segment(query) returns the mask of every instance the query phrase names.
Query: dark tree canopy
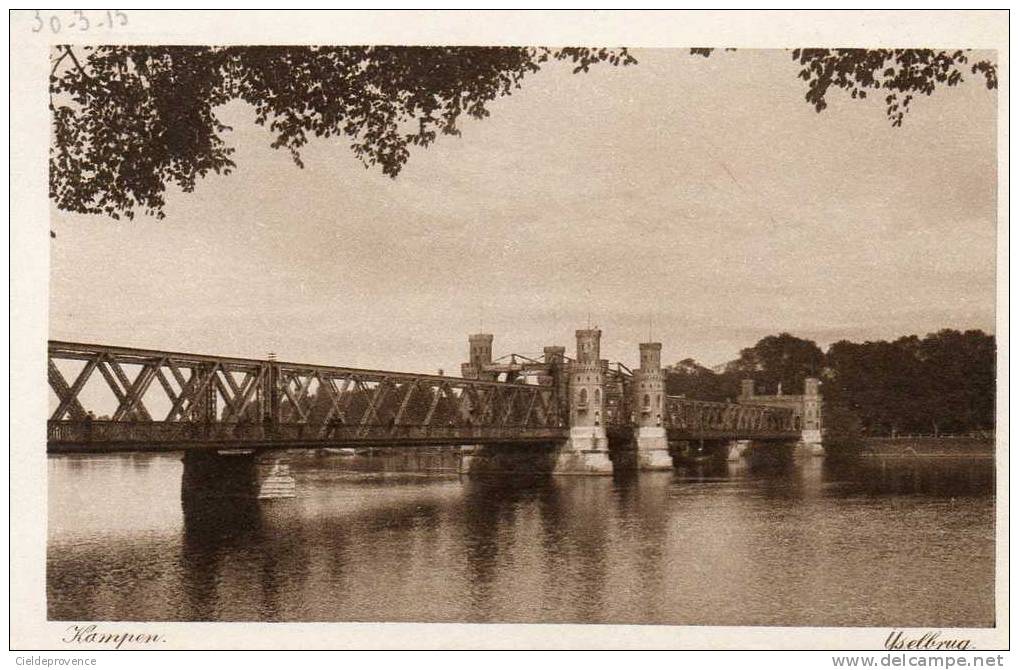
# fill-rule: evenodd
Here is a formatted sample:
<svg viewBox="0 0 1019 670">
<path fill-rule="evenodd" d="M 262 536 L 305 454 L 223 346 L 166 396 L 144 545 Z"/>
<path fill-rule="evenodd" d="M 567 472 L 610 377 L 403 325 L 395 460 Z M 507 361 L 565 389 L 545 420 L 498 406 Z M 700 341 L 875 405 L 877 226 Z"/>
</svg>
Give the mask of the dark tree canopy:
<svg viewBox="0 0 1019 670">
<path fill-rule="evenodd" d="M 460 117 L 485 118 L 488 103 L 519 88 L 523 79 L 550 61 L 570 61 L 574 72 L 586 72 L 594 64 L 631 65 L 637 62 L 625 48 L 462 47 L 164 46 L 63 46 L 55 48 L 50 81 L 50 106 L 53 128 L 50 155 L 50 198 L 64 211 L 132 218 L 137 210 L 162 218 L 167 186 L 173 183 L 187 193 L 208 173 L 228 174 L 235 166 L 223 135 L 229 130 L 216 116 L 217 106 L 240 99 L 254 107 L 257 122 L 273 133 L 272 147 L 287 150 L 300 167 L 302 148 L 311 137 L 342 138 L 366 167 L 376 166 L 394 178 L 408 161 L 412 146 L 426 147 L 442 135 L 457 135 Z M 827 106 L 826 95 L 834 85 L 860 100 L 873 91 L 885 91 L 888 117 L 899 126 L 914 96 L 961 83 L 965 70 L 984 76 L 988 88 L 996 88 L 996 65 L 987 60 L 970 63 L 966 51 L 817 49 L 799 49 L 792 52 L 808 88 L 806 99 L 820 112 Z M 693 54 L 710 55 L 712 49 L 693 49 Z"/>
<path fill-rule="evenodd" d="M 734 374 L 718 374 L 689 358 L 664 368 L 665 390 L 668 395 L 681 395 L 692 398 L 715 401 L 727 401 L 738 397 L 740 386 L 739 376 Z"/>
<path fill-rule="evenodd" d="M 586 72 L 593 64 L 629 65 L 637 62 L 625 49 L 510 47 L 350 47 L 60 46 L 56 49 L 50 83 L 53 138 L 50 155 L 50 193 L 60 210 L 132 218 L 137 208 L 162 218 L 166 185 L 173 182 L 186 192 L 193 190 L 197 179 L 212 172 L 228 174 L 235 165 L 222 134 L 229 129 L 216 118 L 216 107 L 239 98 L 255 108 L 257 124 L 265 126 L 274 134 L 273 148 L 288 150 L 299 167 L 300 151 L 310 137 L 346 137 L 353 152 L 366 167 L 376 166 L 394 178 L 408 159 L 410 146 L 429 146 L 439 134 L 457 135 L 460 116 L 487 117 L 487 103 L 520 87 L 521 81 L 550 60 L 573 62 L 575 72 Z"/>
<path fill-rule="evenodd" d="M 842 341 L 832 344 L 827 355 L 829 369 L 825 392 L 826 404 L 837 408 L 846 416 L 858 421 L 863 431 L 879 435 L 906 432 L 935 433 L 993 429 L 995 417 L 995 338 L 979 330 L 961 331 L 947 329 L 920 338 L 912 336 L 890 341 L 855 343 Z"/>
<path fill-rule="evenodd" d="M 727 365 L 726 372 L 743 378 L 756 380 L 760 393 L 776 393 L 780 384 L 785 393 L 801 393 L 806 377 L 819 377 L 824 367 L 824 353 L 814 341 L 800 338 L 787 333 L 782 333 L 776 336 L 768 336 L 760 340 L 752 347 L 741 350 L 739 359 Z"/>
<path fill-rule="evenodd" d="M 742 379 L 754 379 L 758 393 L 767 394 L 776 393 L 780 384 L 785 394 L 802 394 L 806 377 L 820 377 L 824 371 L 825 359 L 824 352 L 813 341 L 796 337 L 788 333 L 763 337 L 752 347 L 742 349 L 739 358 L 726 364 L 724 371 L 719 373 L 699 365 L 691 359 L 686 359 L 665 369 L 666 392 L 670 394 L 681 394 L 701 399 L 721 401 L 734 399 L 739 395 Z"/>
<path fill-rule="evenodd" d="M 987 59 L 971 62 L 969 50 L 901 49 L 830 49 L 806 48 L 792 50 L 792 59 L 802 66 L 798 75 L 809 86 L 804 98 L 820 113 L 828 106 L 827 95 L 833 87 L 847 92 L 852 99 L 866 99 L 870 93 L 884 95 L 887 115 L 893 126 L 901 126 L 914 98 L 922 94 L 929 96 L 941 86 L 952 87 L 962 83 L 967 74 L 982 76 L 988 89 L 997 89 L 997 64 Z M 710 56 L 714 49 L 692 49 L 695 54 Z"/>
<path fill-rule="evenodd" d="M 667 393 L 714 400 L 734 399 L 738 393 L 741 378 L 754 379 L 760 393 L 774 393 L 781 381 L 784 393 L 801 394 L 805 376 L 821 377 L 825 433 L 832 437 L 913 433 L 958 433 L 993 430 L 995 423 L 996 361 L 995 337 L 978 330 L 961 331 L 946 329 L 923 337 L 905 336 L 892 341 L 836 342 L 823 354 L 814 342 L 786 334 L 764 337 L 755 346 L 742 350 L 739 359 L 728 364 L 720 374 L 687 359 L 665 369 Z"/>
</svg>

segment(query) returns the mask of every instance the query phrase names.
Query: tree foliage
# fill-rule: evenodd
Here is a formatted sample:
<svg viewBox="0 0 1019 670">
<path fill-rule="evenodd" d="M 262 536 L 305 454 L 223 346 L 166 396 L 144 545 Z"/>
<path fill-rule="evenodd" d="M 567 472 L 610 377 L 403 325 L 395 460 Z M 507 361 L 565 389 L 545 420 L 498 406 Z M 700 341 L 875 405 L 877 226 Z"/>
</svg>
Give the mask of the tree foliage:
<svg viewBox="0 0 1019 670">
<path fill-rule="evenodd" d="M 723 373 L 716 373 L 688 359 L 665 369 L 666 392 L 713 400 L 733 399 L 739 394 L 740 379 L 754 379 L 760 393 L 775 393 L 780 382 L 784 393 L 801 394 L 806 376 L 821 377 L 825 428 L 831 434 L 889 435 L 897 433 L 954 433 L 993 429 L 995 421 L 995 337 L 978 330 L 961 331 L 946 329 L 922 338 L 913 335 L 892 341 L 836 342 L 824 354 L 815 343 L 785 333 L 763 338 L 755 346 L 742 350 L 739 359 L 728 364 Z"/>
<path fill-rule="evenodd" d="M 886 113 L 893 126 L 901 126 L 914 98 L 920 95 L 929 96 L 941 86 L 952 87 L 962 83 L 967 72 L 983 77 L 987 89 L 997 89 L 997 65 L 987 59 L 970 63 L 968 52 L 964 50 L 944 51 L 929 49 L 795 49 L 792 56 L 802 67 L 799 76 L 809 85 L 805 98 L 819 113 L 827 107 L 826 96 L 832 87 L 844 90 L 854 99 L 865 99 L 869 92 L 885 93 Z"/>
<path fill-rule="evenodd" d="M 843 341 L 832 344 L 827 355 L 829 368 L 825 390 L 826 404 L 831 404 L 858 418 L 864 431 L 871 434 L 960 432 L 993 429 L 995 413 L 995 338 L 979 330 L 961 331 L 945 329 L 921 339 L 914 336 L 900 338 L 891 342 L 881 341 L 858 344 Z"/>
<path fill-rule="evenodd" d="M 65 211 L 133 217 L 137 208 L 162 219 L 166 186 L 172 183 L 189 193 L 198 179 L 212 173 L 228 174 L 235 166 L 223 134 L 230 129 L 218 120 L 215 108 L 232 100 L 243 100 L 254 108 L 257 122 L 273 134 L 272 148 L 287 150 L 301 167 L 301 150 L 311 137 L 346 137 L 353 152 L 366 167 L 376 166 L 394 178 L 406 163 L 411 146 L 426 147 L 440 135 L 459 135 L 458 123 L 463 115 L 480 119 L 489 115 L 486 104 L 519 88 L 523 79 L 551 60 L 572 62 L 575 73 L 588 71 L 594 64 L 629 65 L 637 62 L 625 49 L 510 47 L 107 46 L 57 47 L 50 82 L 53 135 L 50 156 L 50 196 Z"/>
<path fill-rule="evenodd" d="M 488 103 L 521 87 L 522 80 L 550 61 L 571 61 L 574 73 L 588 71 L 594 64 L 629 65 L 637 62 L 625 48 L 460 47 L 168 46 L 56 46 L 50 80 L 51 143 L 50 154 L 50 196 L 58 208 L 71 212 L 132 218 L 138 210 L 162 219 L 167 186 L 174 185 L 189 193 L 209 173 L 228 174 L 235 166 L 225 134 L 230 129 L 217 118 L 217 107 L 239 99 L 254 107 L 257 122 L 273 134 L 272 147 L 288 151 L 297 165 L 301 166 L 301 150 L 312 137 L 345 139 L 360 162 L 395 178 L 406 163 L 413 147 L 427 147 L 441 135 L 458 135 L 461 117 L 486 118 Z M 955 86 L 969 73 L 984 77 L 988 89 L 997 87 L 997 66 L 987 59 L 970 63 L 968 52 L 915 49 L 797 49 L 792 52 L 808 88 L 805 99 L 821 112 L 833 87 L 844 89 L 855 100 L 883 90 L 890 120 L 897 127 L 917 94 L 929 95 L 940 86 Z M 693 54 L 710 55 L 713 49 L 691 49 Z"/>
<path fill-rule="evenodd" d="M 901 49 L 829 49 L 807 48 L 791 50 L 793 60 L 801 66 L 798 76 L 807 84 L 806 100 L 819 113 L 828 107 L 827 97 L 832 88 L 841 89 L 848 93 L 851 99 L 864 100 L 871 94 L 884 94 L 885 111 L 893 126 L 900 127 L 915 98 L 920 95 L 931 96 L 938 88 L 958 86 L 970 74 L 983 77 L 987 89 L 997 89 L 997 64 L 987 59 L 971 61 L 969 50 Z M 699 48 L 690 50 L 695 54 L 708 57 L 714 49 Z"/>
<path fill-rule="evenodd" d="M 718 374 L 688 358 L 664 368 L 665 391 L 669 395 L 680 395 L 692 398 L 714 401 L 725 401 L 734 399 L 739 394 L 740 384 L 739 376 L 734 374 Z"/>
<path fill-rule="evenodd" d="M 686 359 L 664 369 L 666 392 L 671 395 L 686 395 L 694 398 L 718 401 L 734 400 L 740 393 L 742 379 L 754 379 L 759 393 L 768 394 L 777 393 L 780 384 L 784 394 L 794 394 L 802 392 L 806 377 L 820 377 L 825 367 L 825 357 L 823 351 L 812 341 L 796 337 L 788 333 L 764 337 L 752 347 L 742 349 L 739 358 L 726 364 L 724 370 L 719 373 L 698 364 L 693 359 Z"/>
<path fill-rule="evenodd" d="M 768 336 L 760 340 L 752 347 L 741 350 L 739 358 L 727 366 L 726 372 L 741 378 L 753 378 L 764 393 L 776 393 L 780 384 L 785 393 L 801 393 L 806 377 L 819 377 L 824 367 L 824 352 L 812 341 L 796 337 L 788 333 L 782 333 L 776 336 Z"/>
</svg>

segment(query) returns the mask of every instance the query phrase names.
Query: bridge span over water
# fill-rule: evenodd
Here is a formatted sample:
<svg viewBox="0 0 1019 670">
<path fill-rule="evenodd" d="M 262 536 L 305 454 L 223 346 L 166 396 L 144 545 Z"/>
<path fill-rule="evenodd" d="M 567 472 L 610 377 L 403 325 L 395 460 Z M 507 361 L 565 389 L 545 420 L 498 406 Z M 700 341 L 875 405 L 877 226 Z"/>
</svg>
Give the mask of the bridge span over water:
<svg viewBox="0 0 1019 670">
<path fill-rule="evenodd" d="M 120 451 L 183 451 L 192 471 L 207 473 L 197 479 L 222 478 L 224 458 L 235 472 L 239 456 L 250 456 L 252 477 L 285 477 L 285 450 L 330 447 L 415 447 L 441 445 L 472 445 L 472 460 L 521 447 L 544 453 L 551 471 L 562 474 L 601 474 L 613 471 L 613 452 L 633 451 L 640 469 L 671 469 L 674 445 L 696 441 L 798 441 L 814 426 L 803 421 L 820 408 L 814 382 L 812 403 L 777 402 L 770 396 L 756 403 L 751 388 L 736 401 L 721 403 L 666 395 L 658 342 L 640 344 L 640 365 L 636 370 L 600 359 L 600 330 L 577 330 L 576 357 L 567 357 L 563 346 L 546 347 L 540 357 L 510 355 L 493 361 L 491 334 L 470 335 L 469 361 L 462 366 L 461 377 L 295 363 L 59 341 L 48 342 L 48 377 L 53 399 L 47 430 L 47 450 L 52 453 L 102 453 Z"/>
</svg>

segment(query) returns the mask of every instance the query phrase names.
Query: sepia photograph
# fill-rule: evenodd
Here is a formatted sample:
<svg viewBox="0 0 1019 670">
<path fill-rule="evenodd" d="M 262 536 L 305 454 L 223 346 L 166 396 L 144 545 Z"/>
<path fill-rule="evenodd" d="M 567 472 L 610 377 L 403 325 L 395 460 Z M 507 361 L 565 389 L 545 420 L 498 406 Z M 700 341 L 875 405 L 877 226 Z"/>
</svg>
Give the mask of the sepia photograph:
<svg viewBox="0 0 1019 670">
<path fill-rule="evenodd" d="M 1007 497 L 1003 394 L 1004 247 L 1001 96 L 1007 91 L 1007 53 L 960 32 L 959 41 L 811 41 L 799 31 L 755 46 L 722 31 L 662 41 L 576 39 L 521 42 L 456 33 L 445 42 L 388 31 L 372 42 L 324 41 L 262 27 L 280 12 L 25 11 L 12 13 L 11 31 L 39 36 L 31 102 L 45 164 L 31 236 L 44 258 L 26 385 L 39 398 L 40 416 L 12 449 L 38 465 L 40 613 L 53 649 L 218 648 L 169 624 L 266 624 L 264 647 L 278 624 L 567 624 L 617 626 L 621 646 L 737 648 L 750 643 L 711 637 L 719 626 L 759 632 L 755 647 L 955 651 L 1007 647 Z M 481 12 L 430 13 L 440 23 L 674 21 L 685 13 Z M 958 12 L 934 22 L 1007 26 L 1007 12 Z M 155 17 L 205 22 L 196 39 L 157 32 Z M 473 643 L 433 634 L 430 647 L 503 646 L 481 630 Z M 626 642 L 624 630 L 676 631 L 672 642 Z M 314 13 L 323 24 L 406 16 Z M 721 12 L 710 20 L 742 24 L 768 13 Z M 928 14 L 868 12 L 859 19 L 879 23 Z M 783 639 L 777 629 L 826 629 L 825 636 Z M 335 648 L 325 634 L 311 648 Z"/>
</svg>

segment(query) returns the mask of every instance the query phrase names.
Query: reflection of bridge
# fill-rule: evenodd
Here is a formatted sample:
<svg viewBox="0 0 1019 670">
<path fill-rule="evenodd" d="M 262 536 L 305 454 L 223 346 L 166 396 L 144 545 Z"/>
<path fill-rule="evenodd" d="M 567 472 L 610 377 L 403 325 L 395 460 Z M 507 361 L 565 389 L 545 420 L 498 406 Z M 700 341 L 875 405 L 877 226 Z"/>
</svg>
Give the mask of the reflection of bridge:
<svg viewBox="0 0 1019 670">
<path fill-rule="evenodd" d="M 365 446 L 480 445 L 544 445 L 555 455 L 553 471 L 564 473 L 607 473 L 613 470 L 608 448 L 636 451 L 639 466 L 650 469 L 672 467 L 668 442 L 699 440 L 796 440 L 799 436 L 798 416 L 792 408 L 747 402 L 721 403 L 665 396 L 659 343 L 641 344 L 641 365 L 635 372 L 618 363 L 614 369 L 599 357 L 600 330 L 577 330 L 577 359 L 567 359 L 564 347 L 546 347 L 541 357 L 510 356 L 493 362 L 490 335 L 470 336 L 470 362 L 463 364 L 462 377 L 345 368 L 53 341 L 49 343 L 48 378 L 55 395 L 48 427 L 47 449 L 52 452 L 85 452 L 179 450 L 209 458 L 240 450 L 260 463 L 280 463 L 269 452 L 298 448 Z"/>
</svg>

